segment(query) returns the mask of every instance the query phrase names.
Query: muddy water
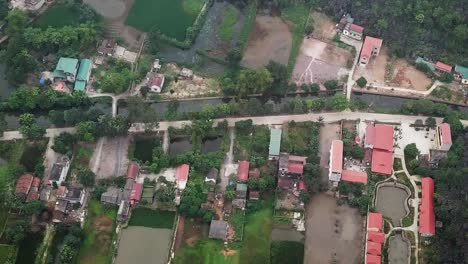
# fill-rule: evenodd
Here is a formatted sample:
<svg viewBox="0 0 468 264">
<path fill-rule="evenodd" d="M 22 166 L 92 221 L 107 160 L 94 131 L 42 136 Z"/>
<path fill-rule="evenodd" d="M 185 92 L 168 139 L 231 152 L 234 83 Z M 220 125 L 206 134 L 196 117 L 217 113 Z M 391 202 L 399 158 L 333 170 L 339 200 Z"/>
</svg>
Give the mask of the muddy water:
<svg viewBox="0 0 468 264">
<path fill-rule="evenodd" d="M 218 137 L 216 138 L 212 138 L 204 140 L 202 144 L 202 153 L 206 154 L 207 153 L 213 152 L 218 151 L 222 142 L 222 137 Z"/>
<path fill-rule="evenodd" d="M 405 207 L 406 201 L 409 195 L 406 190 L 400 188 L 388 186 L 383 186 L 378 189 L 376 200 L 376 210 L 381 213 L 386 217 L 391 218 L 394 226 L 400 226 L 400 220 L 408 214 Z"/>
<path fill-rule="evenodd" d="M 408 262 L 408 257 L 410 253 L 409 250 L 409 244 L 407 240 L 403 239 L 402 235 L 401 234 L 397 234 L 392 236 L 389 238 L 389 242 L 388 263 L 391 264 L 407 264 Z"/>
<path fill-rule="evenodd" d="M 169 154 L 172 155 L 177 155 L 182 154 L 192 149 L 192 145 L 189 138 L 176 138 L 170 142 L 169 149 Z"/>
</svg>

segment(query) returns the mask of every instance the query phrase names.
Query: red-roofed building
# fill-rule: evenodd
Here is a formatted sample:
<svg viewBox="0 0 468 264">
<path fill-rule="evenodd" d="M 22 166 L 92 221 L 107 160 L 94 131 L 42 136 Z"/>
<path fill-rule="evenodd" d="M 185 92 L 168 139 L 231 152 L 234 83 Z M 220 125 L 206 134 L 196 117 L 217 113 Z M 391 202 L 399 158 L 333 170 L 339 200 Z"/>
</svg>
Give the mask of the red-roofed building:
<svg viewBox="0 0 468 264">
<path fill-rule="evenodd" d="M 306 191 L 307 189 L 307 187 L 303 180 L 300 180 L 299 183 L 299 187 L 298 185 L 299 191 Z"/>
<path fill-rule="evenodd" d="M 381 264 L 381 256 L 377 256 L 369 254 L 366 254 L 366 258 L 365 263 L 368 264 Z"/>
<path fill-rule="evenodd" d="M 394 131 L 394 130 L 393 126 L 389 125 L 381 124 L 376 124 L 375 127 L 375 140 L 373 148 L 376 149 L 386 150 L 389 151 L 393 151 Z"/>
<path fill-rule="evenodd" d="M 149 82 L 149 86 L 151 90 L 151 92 L 158 93 L 160 93 L 164 84 L 164 79 L 165 81 L 164 75 L 160 74 L 157 74 L 151 78 Z"/>
<path fill-rule="evenodd" d="M 289 163 L 297 163 L 305 165 L 306 163 L 307 157 L 294 155 L 289 155 Z"/>
<path fill-rule="evenodd" d="M 438 71 L 440 73 L 451 73 L 453 66 L 449 65 L 439 61 L 437 61 L 435 65 L 436 71 Z"/>
<path fill-rule="evenodd" d="M 23 194 L 27 196 L 27 195 L 29 192 L 33 182 L 33 176 L 29 174 L 25 174 L 18 178 L 15 189 L 15 194 Z"/>
<path fill-rule="evenodd" d="M 36 188 L 40 186 L 40 182 L 41 182 L 40 178 L 36 177 L 34 177 L 33 180 L 31 187 L 36 187 Z"/>
<path fill-rule="evenodd" d="M 369 231 L 382 232 L 383 228 L 383 215 L 379 213 L 368 212 L 367 225 L 367 230 Z"/>
<path fill-rule="evenodd" d="M 39 198 L 39 192 L 35 190 L 34 191 L 30 191 L 27 196 L 26 201 L 26 202 L 35 201 L 33 200 L 38 200 Z"/>
<path fill-rule="evenodd" d="M 367 240 L 370 241 L 377 243 L 383 244 L 385 240 L 385 234 L 381 232 L 369 231 L 367 233 Z"/>
<path fill-rule="evenodd" d="M 377 256 L 381 256 L 382 244 L 370 241 L 367 241 L 366 246 L 366 253 L 369 254 Z"/>
<path fill-rule="evenodd" d="M 437 128 L 436 139 L 435 137 L 436 148 L 445 151 L 449 151 L 450 148 L 452 144 L 451 131 L 450 125 L 447 123 L 441 123 Z"/>
<path fill-rule="evenodd" d="M 393 153 L 391 152 L 375 149 L 374 149 L 372 153 L 372 157 L 371 170 L 373 172 L 387 175 L 391 175 L 392 174 L 393 162 Z"/>
<path fill-rule="evenodd" d="M 58 186 L 56 193 L 56 196 L 61 198 L 64 197 L 66 196 L 64 195 L 66 195 L 68 191 L 66 186 Z"/>
<path fill-rule="evenodd" d="M 429 177 L 423 177 L 421 180 L 422 191 L 422 195 L 420 208 L 419 221 L 419 233 L 423 236 L 431 236 L 435 235 L 435 223 L 434 204 L 433 200 L 434 186 L 434 181 Z"/>
<path fill-rule="evenodd" d="M 249 199 L 252 200 L 259 200 L 260 194 L 260 192 L 258 191 L 249 191 Z"/>
<path fill-rule="evenodd" d="M 190 167 L 188 164 L 181 164 L 183 165 L 179 165 L 176 169 L 176 178 L 177 188 L 180 190 L 184 190 L 186 186 L 188 179 L 189 175 L 189 171 Z"/>
<path fill-rule="evenodd" d="M 290 190 L 294 189 L 295 184 L 297 181 L 297 179 L 290 177 L 278 177 L 278 185 L 277 183 L 278 188 L 285 190 Z"/>
<path fill-rule="evenodd" d="M 140 201 L 141 199 L 142 192 L 143 188 L 143 184 L 138 183 L 134 183 L 132 189 L 130 196 L 130 202 L 132 205 Z"/>
<path fill-rule="evenodd" d="M 341 178 L 343 163 L 343 142 L 340 140 L 333 140 L 331 145 L 330 154 L 329 181 L 339 182 Z"/>
<path fill-rule="evenodd" d="M 139 165 L 135 162 L 130 162 L 127 169 L 127 178 L 133 179 L 134 180 L 138 177 L 140 168 L 139 169 Z"/>
<path fill-rule="evenodd" d="M 359 33 L 363 33 L 364 29 L 364 27 L 354 24 L 350 24 L 349 29 L 352 31 Z"/>
<path fill-rule="evenodd" d="M 366 184 L 368 180 L 368 176 L 366 172 L 362 171 L 343 170 L 342 172 L 341 181 L 353 182 L 357 183 L 361 183 Z"/>
<path fill-rule="evenodd" d="M 247 181 L 248 180 L 249 172 L 249 162 L 245 160 L 241 161 L 239 161 L 239 164 L 237 174 L 238 181 L 243 182 Z"/>
<path fill-rule="evenodd" d="M 364 66 L 368 64 L 371 58 L 371 57 L 375 57 L 379 55 L 380 49 L 382 45 L 383 40 L 377 38 L 366 36 L 364 43 L 362 47 L 359 62 L 361 66 Z"/>
<path fill-rule="evenodd" d="M 365 148 L 373 148 L 375 140 L 375 128 L 374 124 L 371 123 L 367 125 L 365 135 L 365 139 L 364 144 Z"/>
<path fill-rule="evenodd" d="M 300 176 L 302 176 L 304 169 L 304 165 L 299 163 L 289 163 L 288 166 L 288 171 L 290 174 L 294 174 Z"/>
</svg>

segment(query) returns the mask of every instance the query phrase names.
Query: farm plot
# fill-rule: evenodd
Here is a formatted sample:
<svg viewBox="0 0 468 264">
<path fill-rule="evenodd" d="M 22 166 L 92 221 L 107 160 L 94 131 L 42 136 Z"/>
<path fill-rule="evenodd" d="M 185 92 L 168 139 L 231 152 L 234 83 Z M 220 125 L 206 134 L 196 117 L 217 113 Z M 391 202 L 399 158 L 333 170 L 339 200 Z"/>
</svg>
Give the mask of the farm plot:
<svg viewBox="0 0 468 264">
<path fill-rule="evenodd" d="M 254 27 L 250 35 L 241 63 L 242 66 L 253 68 L 259 68 L 268 64 L 270 60 L 286 65 L 288 64 L 289 57 L 292 45 L 292 35 L 287 25 L 279 16 L 257 15 Z"/>
<path fill-rule="evenodd" d="M 341 78 L 349 73 L 350 61 L 352 65 L 352 55 L 350 51 L 312 38 L 304 38 L 295 65 L 292 76 L 292 80 L 297 84 L 322 83 L 328 80 L 335 80 Z"/>
<path fill-rule="evenodd" d="M 389 57 L 387 47 L 382 47 L 379 55 L 375 58 L 365 67 L 357 67 L 353 79 L 358 80 L 361 76 L 366 78 L 369 84 L 397 87 L 420 91 L 425 91 L 432 85 L 432 80 L 422 72 L 418 70 L 404 59 L 399 59 L 393 60 Z"/>
<path fill-rule="evenodd" d="M 118 264 L 122 264 L 135 263 L 136 259 L 139 264 L 162 264 L 167 263 L 167 260 L 170 248 L 171 240 L 173 231 L 170 229 L 152 228 L 137 226 L 130 226 L 122 231 L 116 262 Z"/>
</svg>

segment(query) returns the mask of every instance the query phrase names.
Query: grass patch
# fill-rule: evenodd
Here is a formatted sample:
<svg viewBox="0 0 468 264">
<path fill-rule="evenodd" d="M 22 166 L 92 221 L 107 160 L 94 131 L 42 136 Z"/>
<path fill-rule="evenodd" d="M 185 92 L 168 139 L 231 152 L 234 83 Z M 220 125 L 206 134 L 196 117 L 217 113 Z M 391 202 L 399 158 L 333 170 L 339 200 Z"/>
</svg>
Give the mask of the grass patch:
<svg viewBox="0 0 468 264">
<path fill-rule="evenodd" d="M 402 219 L 402 223 L 403 227 L 408 227 L 412 225 L 413 224 L 414 214 L 414 210 L 411 209 L 414 209 L 410 207 L 410 212 L 407 216 Z"/>
<path fill-rule="evenodd" d="M 221 40 L 227 42 L 231 40 L 233 32 L 233 27 L 236 23 L 238 18 L 239 13 L 237 9 L 230 5 L 229 5 L 225 11 L 224 12 L 222 20 L 218 29 L 218 35 L 220 39 Z"/>
<path fill-rule="evenodd" d="M 223 242 L 219 240 L 202 239 L 197 241 L 193 246 L 183 245 L 178 251 L 173 263 L 178 264 L 194 263 L 213 264 L 240 264 L 239 256 L 238 252 L 234 254 L 226 256 L 222 253 L 223 247 Z"/>
<path fill-rule="evenodd" d="M 400 158 L 394 158 L 393 168 L 395 172 L 396 171 L 403 170 L 402 163 Z"/>
<path fill-rule="evenodd" d="M 68 7 L 64 4 L 55 4 L 49 8 L 37 19 L 35 23 L 38 27 L 42 28 L 53 27 L 57 27 L 57 28 L 70 25 L 74 25 L 79 23 L 77 14 L 73 11 L 71 7 Z"/>
<path fill-rule="evenodd" d="M 16 251 L 16 247 L 13 245 L 0 244 L 0 263 L 7 263 L 8 260 L 13 258 Z"/>
<path fill-rule="evenodd" d="M 239 46 L 241 51 L 243 51 L 249 38 L 251 32 L 255 24 L 256 15 L 257 9 L 257 1 L 255 0 L 250 0 L 249 4 L 246 9 L 245 14 L 245 20 L 240 32 L 239 36 L 238 45 Z"/>
<path fill-rule="evenodd" d="M 251 157 L 256 157 L 259 161 L 259 157 L 264 157 L 268 156 L 269 141 L 270 133 L 269 128 L 264 125 L 252 127 L 252 133 L 241 134 L 239 133 L 236 134 L 236 139 L 234 143 L 234 154 L 236 160 L 250 160 Z M 256 165 L 262 165 L 261 163 Z"/>
<path fill-rule="evenodd" d="M 156 1 L 152 0 L 136 0 L 129 13 L 125 24 L 127 24 L 145 32 L 149 32 L 153 27 L 157 27 L 163 34 L 181 41 L 185 40 L 187 27 L 191 27 L 203 6 L 205 0 L 160 0 Z"/>
<path fill-rule="evenodd" d="M 448 87 L 444 86 L 438 86 L 438 87 L 434 89 L 431 93 L 431 95 L 437 98 L 444 100 L 451 100 L 452 96 L 452 93 Z"/>
<path fill-rule="evenodd" d="M 113 207 L 106 207 L 97 200 L 91 200 L 88 205 L 88 213 L 84 228 L 85 237 L 80 249 L 78 257 L 78 263 L 83 264 L 103 264 L 110 263 L 113 254 L 110 251 L 112 243 L 112 239 L 115 227 L 115 221 L 117 213 L 117 208 Z"/>
<path fill-rule="evenodd" d="M 281 10 L 281 16 L 282 18 L 291 22 L 290 30 L 292 34 L 292 45 L 289 57 L 288 64 L 288 73 L 291 74 L 293 70 L 300 48 L 303 39 L 305 27 L 306 22 L 309 15 L 309 8 L 304 4 L 297 4 Z"/>
<path fill-rule="evenodd" d="M 280 264 L 284 263 L 293 264 L 302 264 L 304 256 L 304 244 L 299 242 L 291 241 L 273 241 L 271 244 L 271 264 Z"/>
<path fill-rule="evenodd" d="M 172 229 L 174 224 L 175 216 L 174 212 L 167 211 L 155 210 L 147 208 L 137 208 L 132 210 L 132 214 L 131 218 L 129 222 L 129 226 L 141 226 L 153 228 L 161 228 Z"/>
<path fill-rule="evenodd" d="M 243 237 L 245 221 L 245 211 L 239 210 L 236 209 L 231 218 L 230 221 L 234 229 L 235 233 L 236 241 L 242 241 Z"/>
</svg>

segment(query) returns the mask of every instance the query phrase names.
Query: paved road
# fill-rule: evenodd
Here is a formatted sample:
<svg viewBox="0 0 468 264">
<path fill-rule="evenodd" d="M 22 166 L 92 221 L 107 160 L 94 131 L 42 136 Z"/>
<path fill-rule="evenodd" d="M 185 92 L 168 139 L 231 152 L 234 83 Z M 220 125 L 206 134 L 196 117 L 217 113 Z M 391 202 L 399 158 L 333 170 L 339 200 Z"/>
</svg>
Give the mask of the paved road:
<svg viewBox="0 0 468 264">
<path fill-rule="evenodd" d="M 65 132 L 73 133 L 77 130 L 73 127 L 68 127 L 70 128 L 52 128 L 46 129 L 46 133 L 44 137 L 45 137 L 49 138 L 58 136 L 60 133 Z M 23 135 L 18 131 L 6 131 L 0 139 L 5 141 L 18 139 L 22 139 Z"/>
</svg>

